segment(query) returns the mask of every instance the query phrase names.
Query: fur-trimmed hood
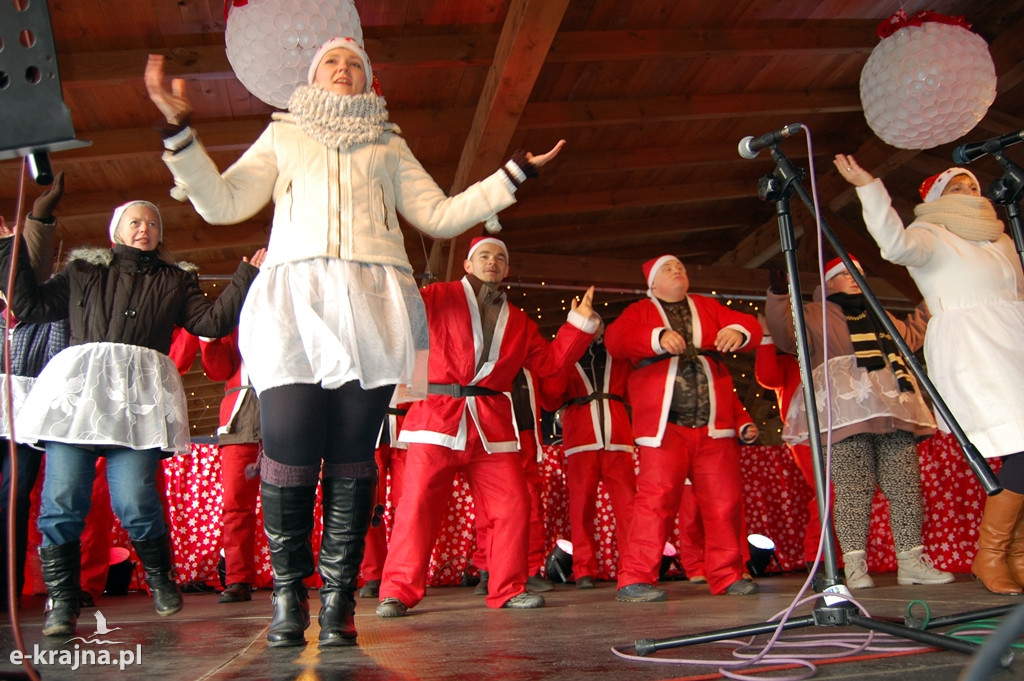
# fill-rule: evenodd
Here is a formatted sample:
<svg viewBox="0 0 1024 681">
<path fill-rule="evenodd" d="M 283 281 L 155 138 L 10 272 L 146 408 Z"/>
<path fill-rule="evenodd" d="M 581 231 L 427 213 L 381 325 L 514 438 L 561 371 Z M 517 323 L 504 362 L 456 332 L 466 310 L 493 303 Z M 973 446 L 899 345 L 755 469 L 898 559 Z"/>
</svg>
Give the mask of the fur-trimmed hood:
<svg viewBox="0 0 1024 681">
<path fill-rule="evenodd" d="M 67 258 L 67 264 L 78 261 L 93 265 L 109 267 L 113 261 L 114 255 L 114 250 L 110 248 L 94 247 L 79 247 L 69 251 Z M 172 265 L 186 272 L 198 275 L 199 271 L 198 265 L 194 263 L 186 261 L 177 261 Z"/>
</svg>

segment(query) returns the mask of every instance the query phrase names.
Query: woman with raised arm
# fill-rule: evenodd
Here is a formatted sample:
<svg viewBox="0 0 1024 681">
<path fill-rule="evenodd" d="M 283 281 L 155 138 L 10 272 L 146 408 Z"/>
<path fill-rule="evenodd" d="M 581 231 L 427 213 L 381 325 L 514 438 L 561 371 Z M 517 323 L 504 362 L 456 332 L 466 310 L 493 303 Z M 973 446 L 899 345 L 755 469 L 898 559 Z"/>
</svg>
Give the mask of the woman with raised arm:
<svg viewBox="0 0 1024 681">
<path fill-rule="evenodd" d="M 452 238 L 514 203 L 516 188 L 558 153 L 564 141 L 542 156 L 519 152 L 496 173 L 448 198 L 414 157 L 375 87 L 370 61 L 362 45 L 353 38 L 334 38 L 320 47 L 308 68 L 308 84 L 295 89 L 286 113 L 276 113 L 261 137 L 223 174 L 215 166 L 189 126 L 190 108 L 181 79 L 164 88 L 163 57 L 151 56 L 144 76 L 149 95 L 169 123 L 164 156 L 178 189 L 211 224 L 245 221 L 272 200 L 275 205 L 267 262 L 243 309 L 239 345 L 260 401 L 265 456 L 261 466 L 261 493 L 274 577 L 274 614 L 267 638 L 270 646 L 303 645 L 310 612 L 303 580 L 315 571 L 310 541 L 317 484 L 322 475 L 324 527 L 319 562 L 322 578 L 319 646 L 355 645 L 354 594 L 378 478 L 374 454 L 376 437 L 396 385 L 411 385 L 413 393 L 425 394 L 428 335 L 425 312 L 406 252 L 398 215 L 433 238 Z"/>
<path fill-rule="evenodd" d="M 181 610 L 182 597 L 172 577 L 171 543 L 156 482 L 160 461 L 171 454 L 190 452 L 186 397 L 176 365 L 168 355 L 175 325 L 194 334 L 213 337 L 225 335 L 235 328 L 244 297 L 265 255 L 261 248 L 249 262 L 243 258 L 231 282 L 213 303 L 201 289 L 195 273 L 172 262 L 162 242 L 162 221 L 156 205 L 136 199 L 114 209 L 109 229 L 112 248 L 73 250 L 64 271 L 39 284 L 24 248 L 19 253 L 14 289 L 6 291 L 13 313 L 24 323 L 45 323 L 68 319 L 71 343 L 44 366 L 17 416 L 15 430 L 19 442 L 45 444 L 45 475 L 38 521 L 41 538 L 40 559 L 48 596 L 43 634 L 67 638 L 73 634 L 80 609 L 80 540 L 90 506 L 97 459 L 104 457 L 111 504 L 143 564 L 157 613 L 165 617 Z M 0 238 L 0 267 L 10 268 L 13 237 Z"/>
<path fill-rule="evenodd" d="M 905 229 L 882 182 L 860 167 L 852 155 L 836 155 L 834 164 L 842 177 L 856 187 L 867 228 L 880 247 L 882 257 L 897 265 L 905 265 L 924 297 L 931 314 L 924 346 L 928 373 L 959 425 L 984 457 L 1004 457 L 998 477 L 1004 491 L 987 499 L 979 531 L 979 547 L 971 571 L 991 592 L 1013 595 L 1024 591 L 1024 455 L 1024 359 L 1018 343 L 1024 335 L 1024 273 L 1012 239 L 1005 232 L 991 202 L 981 195 L 978 180 L 968 169 L 954 167 L 925 180 L 919 191 L 923 202 L 914 208 L 915 220 Z M 939 427 L 949 429 L 939 418 Z"/>
</svg>

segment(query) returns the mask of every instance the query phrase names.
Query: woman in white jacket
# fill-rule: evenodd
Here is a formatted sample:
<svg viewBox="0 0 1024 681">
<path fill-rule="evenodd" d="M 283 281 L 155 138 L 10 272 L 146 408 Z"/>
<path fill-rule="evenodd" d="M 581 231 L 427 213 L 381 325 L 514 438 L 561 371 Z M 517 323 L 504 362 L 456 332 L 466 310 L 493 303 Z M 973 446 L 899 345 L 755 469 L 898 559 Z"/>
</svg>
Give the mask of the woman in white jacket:
<svg viewBox="0 0 1024 681">
<path fill-rule="evenodd" d="M 999 479 L 1004 491 L 987 499 L 979 531 L 979 547 L 971 571 L 991 592 L 1020 595 L 1024 586 L 1024 455 L 1024 363 L 1018 340 L 1024 336 L 1024 273 L 1014 246 L 989 200 L 981 196 L 977 179 L 969 170 L 954 167 L 925 180 L 919 191 L 924 202 L 915 207 L 915 221 L 904 229 L 884 186 L 848 155 L 836 155 L 834 164 L 842 176 L 857 188 L 867 228 L 880 247 L 882 258 L 906 267 L 919 287 L 931 314 L 924 345 L 929 376 L 972 443 L 984 457 L 1004 457 Z"/>
<path fill-rule="evenodd" d="M 434 238 L 454 237 L 512 204 L 517 186 L 558 153 L 564 141 L 542 156 L 519 152 L 496 173 L 448 198 L 414 157 L 375 87 L 369 57 L 353 38 L 335 38 L 322 45 L 311 62 L 307 85 L 295 88 L 286 113 L 277 113 L 262 135 L 228 170 L 220 173 L 188 125 L 191 110 L 181 79 L 174 79 L 170 92 L 163 85 L 163 57 L 151 55 L 144 77 L 150 97 L 170 124 L 163 158 L 174 176 L 178 197 L 188 199 L 209 223 L 237 223 L 252 216 L 271 200 L 275 208 L 266 261 L 246 300 L 239 328 L 239 345 L 260 400 L 264 452 L 261 493 L 274 577 L 274 615 L 267 638 L 270 646 L 302 645 L 310 619 L 304 579 L 314 572 L 310 540 L 317 483 L 322 473 L 324 530 L 318 565 L 322 578 L 319 646 L 354 645 L 353 597 L 377 482 L 374 442 L 396 384 L 410 385 L 413 393 L 425 393 L 428 335 L 424 307 L 413 277 L 397 215 Z"/>
</svg>

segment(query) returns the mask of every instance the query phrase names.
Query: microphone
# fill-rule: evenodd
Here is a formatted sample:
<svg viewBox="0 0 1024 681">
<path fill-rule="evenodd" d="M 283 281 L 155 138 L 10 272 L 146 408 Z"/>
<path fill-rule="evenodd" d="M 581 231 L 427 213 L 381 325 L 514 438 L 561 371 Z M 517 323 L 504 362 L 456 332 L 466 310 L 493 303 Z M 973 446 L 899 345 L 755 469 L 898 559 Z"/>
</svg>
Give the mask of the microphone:
<svg viewBox="0 0 1024 681">
<path fill-rule="evenodd" d="M 952 157 L 957 164 L 968 164 L 984 155 L 998 152 L 1009 146 L 1024 140 L 1024 130 L 1022 130 L 979 142 L 960 145 L 953 150 Z"/>
<path fill-rule="evenodd" d="M 747 159 L 752 159 L 756 157 L 761 149 L 767 147 L 775 145 L 784 139 L 796 133 L 803 128 L 803 124 L 798 123 L 788 125 L 778 130 L 767 133 L 759 137 L 755 138 L 751 136 L 744 137 L 739 143 L 738 150 L 740 156 Z"/>
</svg>

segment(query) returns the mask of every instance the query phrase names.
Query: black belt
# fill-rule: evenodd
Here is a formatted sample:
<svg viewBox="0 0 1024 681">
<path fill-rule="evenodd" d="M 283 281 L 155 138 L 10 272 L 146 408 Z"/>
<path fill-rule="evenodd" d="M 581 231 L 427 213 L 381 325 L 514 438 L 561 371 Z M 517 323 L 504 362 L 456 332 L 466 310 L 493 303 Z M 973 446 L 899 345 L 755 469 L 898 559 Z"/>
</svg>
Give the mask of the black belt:
<svg viewBox="0 0 1024 681">
<path fill-rule="evenodd" d="M 485 387 L 473 385 L 446 384 L 428 383 L 428 394 L 445 395 L 455 398 L 462 398 L 474 396 L 491 396 L 504 394 L 500 391 L 496 391 Z"/>
<path fill-rule="evenodd" d="M 620 402 L 624 402 L 624 398 L 618 394 L 600 392 L 596 392 L 585 396 L 582 396 L 571 399 L 564 404 L 562 407 L 582 405 L 601 399 L 608 400 L 615 400 Z"/>
<path fill-rule="evenodd" d="M 406 408 L 396 408 L 388 407 L 385 414 L 395 416 L 405 416 L 409 410 Z"/>
<path fill-rule="evenodd" d="M 690 345 L 683 354 L 679 355 L 666 354 L 642 359 L 634 363 L 637 369 L 643 368 L 661 361 L 667 360 L 677 356 L 694 362 L 698 356 L 705 356 L 718 361 L 722 361 L 722 355 L 718 351 L 697 349 Z"/>
</svg>

